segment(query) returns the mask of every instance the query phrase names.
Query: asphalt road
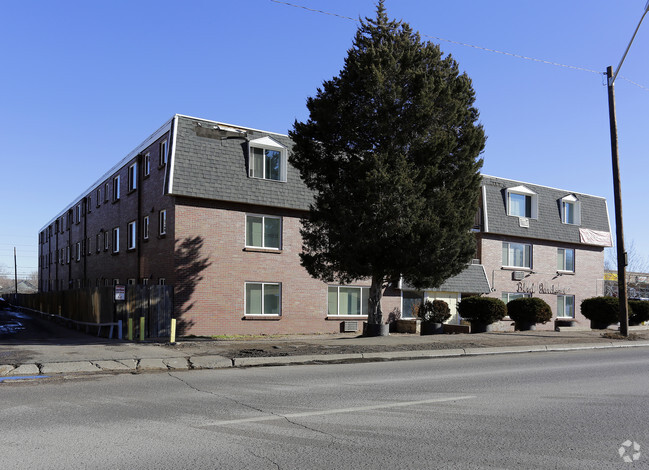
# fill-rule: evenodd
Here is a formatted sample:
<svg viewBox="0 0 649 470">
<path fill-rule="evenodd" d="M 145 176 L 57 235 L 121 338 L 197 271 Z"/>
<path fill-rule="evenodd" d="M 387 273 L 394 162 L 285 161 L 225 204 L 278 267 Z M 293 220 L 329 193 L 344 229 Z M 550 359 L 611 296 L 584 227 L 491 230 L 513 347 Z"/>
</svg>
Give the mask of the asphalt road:
<svg viewBox="0 0 649 470">
<path fill-rule="evenodd" d="M 474 357 L 382 363 L 301 366 L 90 377 L 51 382 L 5 383 L 0 386 L 0 452 L 3 468 L 111 468 L 176 469 L 180 468 L 267 469 L 387 469 L 576 468 L 580 469 L 649 468 L 649 415 L 646 404 L 649 387 L 649 348 L 635 348 L 631 350 L 605 350 Z M 618 451 L 621 446 L 632 459 L 635 453 L 638 460 L 626 464 Z M 634 452 L 633 441 L 641 447 Z M 630 440 L 630 449 L 621 445 Z"/>
</svg>

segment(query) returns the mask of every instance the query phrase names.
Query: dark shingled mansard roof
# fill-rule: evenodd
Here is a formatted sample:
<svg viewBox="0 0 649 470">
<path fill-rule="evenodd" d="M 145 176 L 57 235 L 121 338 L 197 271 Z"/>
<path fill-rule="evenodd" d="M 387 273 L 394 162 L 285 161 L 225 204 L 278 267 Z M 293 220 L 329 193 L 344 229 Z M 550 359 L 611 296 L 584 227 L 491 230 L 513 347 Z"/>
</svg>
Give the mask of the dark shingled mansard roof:
<svg viewBox="0 0 649 470">
<path fill-rule="evenodd" d="M 467 293 L 476 294 L 490 293 L 490 286 L 483 265 L 477 264 L 469 264 L 465 270 L 443 282 L 438 288 L 426 288 L 425 290 L 440 292 Z M 414 290 L 414 288 L 405 282 L 402 290 Z"/>
<path fill-rule="evenodd" d="M 610 233 L 607 204 L 604 198 L 575 192 L 495 177 L 482 175 L 483 194 L 483 231 L 486 233 L 570 243 L 581 244 L 580 229 L 586 229 Z M 522 227 L 518 217 L 508 216 L 506 206 L 506 189 L 523 186 L 538 195 L 538 219 L 529 219 L 529 227 Z M 579 200 L 581 208 L 581 225 L 563 224 L 561 217 L 561 199 L 571 194 Z"/>
<path fill-rule="evenodd" d="M 286 182 L 277 181 L 248 177 L 247 157 L 249 140 L 268 137 L 287 148 L 288 155 L 293 147 L 290 139 L 284 135 L 244 128 L 237 128 L 246 132 L 245 137 L 223 139 L 223 134 L 213 129 L 217 122 L 182 116 L 178 116 L 175 149 L 170 191 L 174 195 L 293 209 L 308 210 L 313 197 L 300 178 L 299 171 L 290 165 L 287 166 Z"/>
</svg>

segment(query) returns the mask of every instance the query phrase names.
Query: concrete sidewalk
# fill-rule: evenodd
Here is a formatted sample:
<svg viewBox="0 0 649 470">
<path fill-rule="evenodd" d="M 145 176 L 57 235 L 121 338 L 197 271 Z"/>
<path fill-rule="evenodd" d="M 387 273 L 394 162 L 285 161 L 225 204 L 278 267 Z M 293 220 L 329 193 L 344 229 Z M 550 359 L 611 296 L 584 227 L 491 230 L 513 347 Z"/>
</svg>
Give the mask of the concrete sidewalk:
<svg viewBox="0 0 649 470">
<path fill-rule="evenodd" d="M 0 381 L 12 378 L 29 378 L 35 376 L 60 376 L 97 373 L 113 373 L 225 368 L 316 363 L 333 363 L 454 357 L 487 354 L 504 354 L 610 348 L 649 347 L 649 329 L 645 327 L 631 328 L 631 339 L 616 339 L 615 331 L 551 331 L 509 332 L 423 336 L 404 334 L 392 334 L 387 337 L 368 338 L 350 334 L 316 335 L 298 335 L 275 337 L 249 337 L 233 340 L 186 339 L 172 345 L 164 342 L 131 342 L 98 338 L 87 335 L 76 335 L 71 342 L 61 338 L 54 344 L 47 341 L 28 341 L 0 345 Z"/>
</svg>

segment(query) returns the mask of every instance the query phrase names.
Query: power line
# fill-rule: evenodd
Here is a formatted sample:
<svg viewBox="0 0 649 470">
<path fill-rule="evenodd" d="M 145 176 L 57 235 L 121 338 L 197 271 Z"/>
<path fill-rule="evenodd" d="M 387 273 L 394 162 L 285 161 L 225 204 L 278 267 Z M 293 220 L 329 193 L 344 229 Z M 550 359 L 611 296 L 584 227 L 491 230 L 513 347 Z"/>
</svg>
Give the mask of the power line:
<svg viewBox="0 0 649 470">
<path fill-rule="evenodd" d="M 606 73 L 604 72 L 573 65 L 564 64 L 553 61 L 531 57 L 484 47 L 430 35 L 420 33 L 421 36 L 427 38 L 472 48 L 484 51 L 541 63 L 554 66 L 603 75 Z M 354 21 L 358 24 L 359 20 L 346 16 L 321 10 L 315 9 L 278 0 L 270 0 L 271 2 L 302 9 L 312 12 Z M 619 77 L 638 87 L 649 91 L 649 88 L 630 80 L 620 75 Z"/>
</svg>

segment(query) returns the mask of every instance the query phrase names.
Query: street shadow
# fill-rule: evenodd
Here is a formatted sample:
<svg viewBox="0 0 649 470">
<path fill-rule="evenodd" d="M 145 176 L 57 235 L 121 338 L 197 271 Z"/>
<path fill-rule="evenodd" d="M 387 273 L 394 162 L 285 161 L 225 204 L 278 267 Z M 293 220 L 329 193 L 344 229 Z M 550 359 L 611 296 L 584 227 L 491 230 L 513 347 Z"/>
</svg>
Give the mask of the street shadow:
<svg viewBox="0 0 649 470">
<path fill-rule="evenodd" d="M 176 241 L 175 261 L 176 267 L 176 282 L 174 295 L 175 311 L 175 316 L 177 321 L 176 332 L 177 336 L 184 336 L 191 328 L 195 322 L 187 318 L 195 303 L 193 296 L 197 286 L 203 279 L 202 272 L 212 264 L 208 257 L 202 255 L 204 240 L 202 236 L 195 236 Z"/>
</svg>

